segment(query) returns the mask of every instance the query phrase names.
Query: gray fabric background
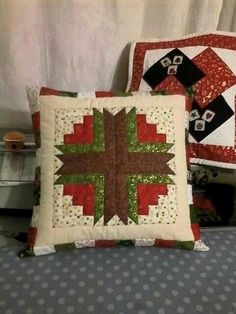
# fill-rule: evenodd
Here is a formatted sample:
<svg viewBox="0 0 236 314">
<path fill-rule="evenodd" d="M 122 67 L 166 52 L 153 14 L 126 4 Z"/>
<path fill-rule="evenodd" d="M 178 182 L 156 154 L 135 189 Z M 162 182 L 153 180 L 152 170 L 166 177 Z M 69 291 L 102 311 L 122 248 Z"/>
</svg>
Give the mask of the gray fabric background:
<svg viewBox="0 0 236 314">
<path fill-rule="evenodd" d="M 16 255 L 19 247 L 13 246 L 0 249 L 0 313 L 8 314 L 53 313 L 97 313 L 101 314 L 110 313 L 124 314 L 133 313 L 137 314 L 154 313 L 161 314 L 188 313 L 186 314 L 201 313 L 213 314 L 217 313 L 232 314 L 236 313 L 236 231 L 220 231 L 216 232 L 204 232 L 202 238 L 212 249 L 208 252 L 183 251 L 176 249 L 160 249 L 152 247 L 95 248 L 81 249 L 44 256 L 19 259 Z"/>
</svg>

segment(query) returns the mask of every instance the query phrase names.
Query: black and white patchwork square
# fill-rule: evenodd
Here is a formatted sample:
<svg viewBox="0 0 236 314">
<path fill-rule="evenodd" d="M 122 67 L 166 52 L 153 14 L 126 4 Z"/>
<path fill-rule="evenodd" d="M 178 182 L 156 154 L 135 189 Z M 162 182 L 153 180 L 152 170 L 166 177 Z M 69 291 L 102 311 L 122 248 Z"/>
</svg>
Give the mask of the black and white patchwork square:
<svg viewBox="0 0 236 314">
<path fill-rule="evenodd" d="M 193 101 L 192 109 L 190 113 L 189 126 L 189 132 L 194 139 L 198 142 L 200 142 L 213 132 L 226 121 L 235 114 L 225 100 L 223 96 L 220 95 L 214 100 L 205 108 L 201 108 L 196 101 Z"/>
<path fill-rule="evenodd" d="M 144 74 L 143 78 L 153 89 L 160 83 L 169 75 L 174 75 L 179 82 L 186 87 L 190 87 L 206 75 L 195 65 L 193 61 L 186 56 L 183 52 L 178 49 L 174 49 L 167 54 L 161 59 L 151 66 Z"/>
<path fill-rule="evenodd" d="M 158 92 L 169 94 L 184 94 L 187 98 L 186 103 L 191 113 L 190 120 L 190 135 L 189 139 L 190 147 L 190 162 L 197 164 L 202 164 L 227 168 L 232 169 L 236 169 L 236 69 L 235 65 L 236 55 L 236 33 L 217 32 L 217 33 L 194 34 L 183 37 L 170 40 L 142 41 L 137 41 L 132 44 L 129 63 L 129 75 L 127 91 L 149 91 L 152 89 Z M 191 112 L 191 101 L 194 98 L 194 106 Z"/>
</svg>

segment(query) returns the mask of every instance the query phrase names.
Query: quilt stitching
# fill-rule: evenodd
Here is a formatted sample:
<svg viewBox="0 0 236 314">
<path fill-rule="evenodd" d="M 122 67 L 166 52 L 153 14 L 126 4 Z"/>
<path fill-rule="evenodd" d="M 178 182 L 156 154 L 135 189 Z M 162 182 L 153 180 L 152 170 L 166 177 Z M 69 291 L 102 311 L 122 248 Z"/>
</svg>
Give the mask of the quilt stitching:
<svg viewBox="0 0 236 314">
<path fill-rule="evenodd" d="M 104 225 L 104 205 L 103 201 L 104 191 L 104 176 L 98 173 L 84 175 L 86 174 L 61 175 L 56 173 L 63 167 L 63 162 L 56 156 L 71 154 L 82 154 L 81 146 L 86 147 L 85 154 L 90 154 L 94 148 L 98 154 L 104 153 L 106 146 L 100 144 L 105 142 L 104 133 L 100 134 L 99 146 L 93 145 L 96 138 L 96 132 L 101 126 L 101 122 L 98 129 L 94 128 L 94 111 L 89 108 L 80 109 L 78 114 L 78 108 L 71 110 L 64 108 L 67 113 L 64 117 L 60 109 L 56 109 L 54 117 L 56 117 L 54 140 L 54 183 L 53 192 L 54 208 L 51 208 L 52 225 L 49 221 L 51 235 L 49 241 L 40 239 L 41 244 L 37 243 L 43 232 L 40 215 L 43 209 L 39 207 L 40 167 L 36 173 L 36 180 L 38 188 L 35 194 L 35 203 L 33 217 L 28 236 L 28 247 L 19 252 L 19 257 L 48 254 L 63 250 L 97 246 L 142 246 L 175 247 L 193 250 L 209 250 L 200 240 L 199 228 L 193 206 L 189 205 L 189 212 L 186 208 L 186 215 L 190 215 L 190 222 L 194 240 L 188 241 L 158 239 L 158 234 L 155 238 L 131 236 L 127 235 L 124 240 L 119 240 L 117 236 L 113 236 L 114 240 L 102 239 L 98 235 L 90 240 L 78 240 L 79 232 L 74 235 L 70 242 L 65 239 L 61 241 L 51 239 L 61 232 L 60 228 L 66 227 L 68 231 L 77 230 L 70 227 L 86 226 L 90 227 L 95 226 L 102 227 L 123 225 L 129 228 L 116 214 Z M 168 160 L 168 165 L 163 165 L 173 174 L 135 174 L 127 175 L 127 184 L 131 186 L 127 191 L 129 198 L 128 224 L 138 225 L 153 224 L 174 224 L 178 216 L 178 205 L 176 195 L 178 187 L 175 183 L 175 171 L 177 167 L 175 163 L 175 131 L 173 127 L 173 120 L 174 116 L 171 107 L 148 108 L 144 106 L 138 108 L 138 112 L 130 107 L 126 107 L 126 116 L 130 113 L 129 118 L 126 122 L 126 136 L 130 151 L 127 150 L 127 154 L 145 154 L 159 153 L 174 155 Z M 132 93 L 124 94 L 109 92 L 96 92 L 96 97 L 131 96 Z M 122 107 L 103 108 L 111 114 L 113 120 Z M 43 87 L 41 95 L 58 95 L 59 92 Z M 78 93 L 65 93 L 65 96 L 77 97 Z M 128 136 L 128 129 L 136 134 Z M 89 127 L 89 136 L 84 132 Z M 152 96 L 160 92 L 150 92 Z M 100 112 L 103 116 L 103 110 L 99 107 Z M 191 205 L 191 197 L 189 193 L 189 202 Z M 188 157 L 188 144 L 186 153 Z"/>
<path fill-rule="evenodd" d="M 175 143 L 166 143 L 166 134 L 158 133 L 156 125 L 147 122 L 145 114 L 137 114 L 136 108 L 132 108 L 127 112 L 123 109 L 114 114 L 105 109 L 101 112 L 93 108 L 94 117 L 90 117 L 91 133 L 94 137 L 94 143 L 88 139 L 89 145 L 84 139 L 83 132 L 64 136 L 64 141 L 68 141 L 63 145 L 56 145 L 56 149 L 62 153 L 55 156 L 63 163 L 55 173 L 56 177 L 55 186 L 55 194 L 56 204 L 54 219 L 54 227 L 64 225 L 57 222 L 60 215 L 63 221 L 68 215 L 72 221 L 78 219 L 82 224 L 107 225 L 116 215 L 118 224 L 139 223 L 139 215 L 149 215 L 148 205 L 158 205 L 158 196 L 168 194 L 167 185 L 175 183 L 169 176 L 175 173 L 167 163 L 174 158 L 174 153 L 168 153 Z M 64 184 L 63 193 L 64 199 L 63 204 L 59 202 L 61 195 L 56 185 Z M 91 129 L 95 122 L 99 115 L 99 128 Z M 87 217 L 87 224 L 80 216 L 92 216 L 94 213 L 94 219 Z M 147 192 L 149 196 L 143 203 L 141 202 Z M 73 216 L 72 211 L 76 212 L 77 205 L 77 217 Z M 87 116 L 83 116 L 83 122 L 87 121 Z M 152 212 L 159 211 L 155 206 Z M 153 222 L 149 218 L 149 223 L 155 223 L 155 218 Z M 82 125 L 74 124 L 82 129 Z M 77 131 L 76 126 L 72 130 Z M 103 216 L 103 222 L 99 219 Z M 171 113 L 165 112 L 166 116 Z M 98 187 L 98 180 L 101 185 Z M 83 209 L 78 207 L 83 205 Z"/>
</svg>

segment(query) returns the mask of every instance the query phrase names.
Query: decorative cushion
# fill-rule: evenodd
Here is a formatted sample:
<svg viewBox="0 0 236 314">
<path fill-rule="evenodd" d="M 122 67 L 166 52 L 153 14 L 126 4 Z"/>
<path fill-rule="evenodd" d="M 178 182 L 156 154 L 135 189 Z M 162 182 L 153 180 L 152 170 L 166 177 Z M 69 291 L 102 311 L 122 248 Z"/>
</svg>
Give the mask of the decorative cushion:
<svg viewBox="0 0 236 314">
<path fill-rule="evenodd" d="M 212 33 L 201 35 L 194 34 L 181 39 L 171 40 L 156 40 L 150 41 L 134 42 L 131 48 L 129 64 L 129 80 L 127 88 L 128 91 L 170 90 L 186 92 L 190 90 L 194 92 L 194 98 L 192 108 L 190 114 L 189 138 L 190 144 L 190 159 L 192 163 L 223 167 L 236 169 L 236 160 L 235 115 L 236 93 L 236 69 L 235 65 L 236 55 L 236 36 L 232 33 Z"/>
<path fill-rule="evenodd" d="M 20 256 L 49 254 L 58 250 L 91 246 L 140 245 L 178 247 L 187 249 L 208 250 L 199 238 L 199 230 L 192 202 L 192 188 L 187 183 L 187 170 L 185 140 L 185 96 L 142 96 L 102 98 L 77 98 L 53 96 L 40 96 L 41 136 L 41 190 L 40 205 L 37 216 L 34 216 L 29 233 L 29 240 L 27 249 L 19 254 Z M 107 96 L 112 94 L 97 93 L 97 96 Z"/>
</svg>

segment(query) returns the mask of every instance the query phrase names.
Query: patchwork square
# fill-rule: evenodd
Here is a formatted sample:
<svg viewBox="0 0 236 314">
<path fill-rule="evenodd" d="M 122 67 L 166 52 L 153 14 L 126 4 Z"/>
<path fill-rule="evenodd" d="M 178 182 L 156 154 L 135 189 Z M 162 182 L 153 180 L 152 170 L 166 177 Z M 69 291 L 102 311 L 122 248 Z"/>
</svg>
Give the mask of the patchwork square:
<svg viewBox="0 0 236 314">
<path fill-rule="evenodd" d="M 39 210 L 29 233 L 28 247 L 19 256 L 48 254 L 59 250 L 91 246 L 138 245 L 148 243 L 157 246 L 169 246 L 200 250 L 208 248 L 203 246 L 199 237 L 199 230 L 192 202 L 192 190 L 187 181 L 188 175 L 185 142 L 185 96 L 136 96 L 101 98 L 82 98 L 51 96 L 40 96 L 41 142 L 41 193 Z M 96 96 L 105 96 L 103 92 Z"/>
<path fill-rule="evenodd" d="M 194 96 L 193 108 L 190 114 L 189 140 L 190 144 L 190 161 L 194 163 L 223 167 L 227 168 L 236 169 L 236 132 L 235 127 L 236 83 L 236 69 L 235 65 L 236 55 L 236 39 L 235 34 L 219 32 L 218 33 L 202 34 L 194 34 L 180 39 L 163 41 L 159 40 L 148 42 L 134 42 L 131 48 L 129 67 L 129 80 L 127 88 L 128 91 L 148 91 L 152 90 L 161 91 L 165 90 L 175 92 L 182 92 L 183 94 L 190 91 Z"/>
<path fill-rule="evenodd" d="M 30 86 L 26 87 L 26 93 L 31 113 L 33 131 L 35 139 L 35 143 L 37 148 L 40 148 L 40 113 L 39 96 L 42 95 L 61 96 L 74 97 L 78 97 L 79 94 L 76 92 L 61 91 L 46 87 L 38 88 L 40 87 L 34 86 Z M 81 93 L 80 96 L 82 96 Z"/>
</svg>

